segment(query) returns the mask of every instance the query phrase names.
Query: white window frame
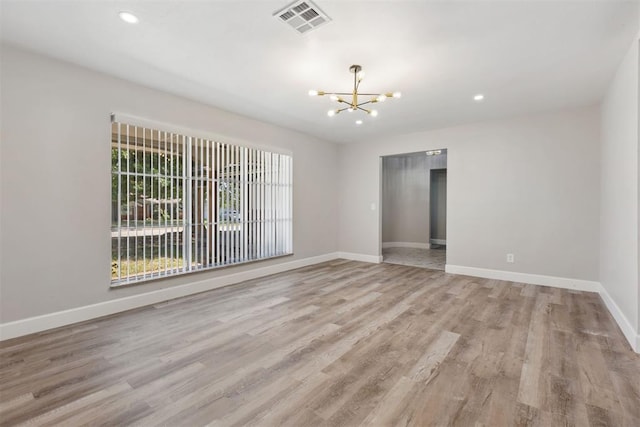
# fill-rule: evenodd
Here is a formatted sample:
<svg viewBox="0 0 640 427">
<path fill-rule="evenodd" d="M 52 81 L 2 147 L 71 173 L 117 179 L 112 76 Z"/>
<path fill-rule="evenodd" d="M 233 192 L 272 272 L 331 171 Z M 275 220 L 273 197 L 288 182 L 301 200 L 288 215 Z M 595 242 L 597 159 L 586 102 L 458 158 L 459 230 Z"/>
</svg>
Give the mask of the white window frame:
<svg viewBox="0 0 640 427">
<path fill-rule="evenodd" d="M 112 287 L 141 283 L 162 278 L 259 261 L 293 254 L 293 159 L 290 154 L 250 146 L 246 144 L 219 142 L 215 137 L 195 136 L 199 133 L 179 128 L 167 131 L 168 126 L 128 116 L 113 114 L 111 144 L 112 150 L 112 178 Z M 138 193 L 140 179 L 144 181 L 142 194 Z M 131 159 L 143 158 L 142 163 L 132 164 Z M 148 212 L 147 205 L 155 206 L 155 211 Z M 176 161 L 180 158 L 182 163 L 180 168 Z"/>
</svg>

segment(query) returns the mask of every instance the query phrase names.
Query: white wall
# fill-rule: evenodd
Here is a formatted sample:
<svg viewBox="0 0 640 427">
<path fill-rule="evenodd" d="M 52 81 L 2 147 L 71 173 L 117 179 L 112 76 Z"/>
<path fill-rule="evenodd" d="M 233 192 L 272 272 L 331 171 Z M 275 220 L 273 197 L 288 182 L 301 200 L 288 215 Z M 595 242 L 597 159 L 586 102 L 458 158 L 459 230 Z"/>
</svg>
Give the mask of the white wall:
<svg viewBox="0 0 640 427">
<path fill-rule="evenodd" d="M 337 251 L 337 204 L 335 189 L 338 185 L 336 173 L 337 146 L 292 131 L 249 119 L 194 102 L 11 47 L 2 46 L 1 81 L 1 203 L 2 207 L 0 284 L 1 290 L 0 319 L 2 323 L 179 285 Z M 292 151 L 294 160 L 294 256 L 211 272 L 206 272 L 110 291 L 110 113 L 115 111 L 230 137 L 266 147 L 275 147 Z"/>
<path fill-rule="evenodd" d="M 600 267 L 600 282 L 626 319 L 635 330 L 635 336 L 640 331 L 639 258 L 638 224 L 639 218 L 638 204 L 639 196 L 638 180 L 639 98 L 638 75 L 640 71 L 639 64 L 639 43 L 636 37 L 611 82 L 602 105 L 601 190 L 602 195 L 600 229 L 601 234 Z"/>
<path fill-rule="evenodd" d="M 380 255 L 380 211 L 371 211 L 370 204 L 380 204 L 380 156 L 444 148 L 448 149 L 448 186 L 447 263 L 452 265 L 517 272 L 591 281 L 598 281 L 599 198 L 599 109 L 594 107 L 568 111 L 556 112 L 386 138 L 340 147 L 340 247 L 341 251 L 371 255 Z M 516 262 L 511 264 L 506 263 L 506 253 L 514 253 Z"/>
</svg>

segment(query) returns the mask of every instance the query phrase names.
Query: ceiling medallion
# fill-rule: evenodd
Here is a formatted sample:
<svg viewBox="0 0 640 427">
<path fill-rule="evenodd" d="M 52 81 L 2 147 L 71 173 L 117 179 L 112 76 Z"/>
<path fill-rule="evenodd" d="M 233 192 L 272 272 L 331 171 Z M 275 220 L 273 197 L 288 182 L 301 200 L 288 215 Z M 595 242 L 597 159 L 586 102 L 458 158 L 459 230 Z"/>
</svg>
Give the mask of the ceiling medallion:
<svg viewBox="0 0 640 427">
<path fill-rule="evenodd" d="M 361 110 L 375 118 L 378 114 L 377 110 L 364 108 L 365 105 L 383 102 L 388 98 L 401 98 L 401 92 L 375 93 L 358 93 L 360 83 L 364 76 L 361 65 L 351 65 L 349 71 L 354 74 L 353 92 L 349 93 L 331 92 L 315 90 L 309 90 L 309 96 L 321 96 L 328 95 L 330 99 L 344 105 L 340 108 L 329 110 L 327 114 L 331 117 L 344 111 L 352 112 L 356 110 Z M 352 96 L 350 100 L 342 97 Z M 360 103 L 361 98 L 367 99 Z"/>
</svg>

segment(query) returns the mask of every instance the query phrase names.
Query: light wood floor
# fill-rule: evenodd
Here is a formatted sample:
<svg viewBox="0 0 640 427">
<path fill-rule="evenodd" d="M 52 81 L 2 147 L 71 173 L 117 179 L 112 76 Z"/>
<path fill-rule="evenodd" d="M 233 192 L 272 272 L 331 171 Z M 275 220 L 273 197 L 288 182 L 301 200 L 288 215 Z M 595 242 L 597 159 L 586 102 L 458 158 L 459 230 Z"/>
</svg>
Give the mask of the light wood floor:
<svg viewBox="0 0 640 427">
<path fill-rule="evenodd" d="M 640 426 L 640 357 L 632 352 L 597 294 L 459 276 L 421 268 L 384 264 L 378 265 L 338 260 L 47 332 L 4 342 L 0 346 L 0 421 L 4 426 L 27 422 L 32 425 L 166 425 L 170 426 L 227 425 L 459 425 L 463 426 L 564 425 Z"/>
<path fill-rule="evenodd" d="M 446 263 L 446 250 L 444 246 L 431 249 L 398 247 L 382 248 L 383 261 L 388 263 L 427 268 L 434 270 L 439 270 L 444 271 Z"/>
</svg>

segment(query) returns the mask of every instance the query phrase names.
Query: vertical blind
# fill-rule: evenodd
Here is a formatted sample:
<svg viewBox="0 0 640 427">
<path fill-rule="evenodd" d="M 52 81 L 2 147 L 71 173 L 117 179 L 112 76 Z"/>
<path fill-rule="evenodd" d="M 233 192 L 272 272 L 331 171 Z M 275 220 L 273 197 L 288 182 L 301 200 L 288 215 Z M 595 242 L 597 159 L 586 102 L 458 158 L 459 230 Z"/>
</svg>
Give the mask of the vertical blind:
<svg viewBox="0 0 640 427">
<path fill-rule="evenodd" d="M 119 122 L 114 118 L 112 122 L 112 221 L 111 232 L 112 250 L 111 277 L 112 285 L 128 284 L 163 277 L 292 254 L 292 156 Z"/>
</svg>

